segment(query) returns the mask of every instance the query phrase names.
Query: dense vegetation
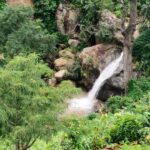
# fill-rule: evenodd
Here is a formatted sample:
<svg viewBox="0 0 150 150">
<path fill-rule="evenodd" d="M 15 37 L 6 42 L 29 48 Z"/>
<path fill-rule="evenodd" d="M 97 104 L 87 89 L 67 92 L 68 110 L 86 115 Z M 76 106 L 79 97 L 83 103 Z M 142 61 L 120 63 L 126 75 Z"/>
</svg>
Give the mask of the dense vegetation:
<svg viewBox="0 0 150 150">
<path fill-rule="evenodd" d="M 33 0 L 33 8 L 26 6 L 7 6 L 5 0 L 0 1 L 0 150 L 83 150 L 98 150 L 102 149 L 121 150 L 150 150 L 150 57 L 150 5 L 149 0 L 138 0 L 138 10 L 139 20 L 142 25 L 140 27 L 140 36 L 133 41 L 133 53 L 135 69 L 139 75 L 137 79 L 132 79 L 128 84 L 128 89 L 124 95 L 120 96 L 112 96 L 105 102 L 101 113 L 92 113 L 85 117 L 69 116 L 63 117 L 63 113 L 66 106 L 66 100 L 75 96 L 81 93 L 81 88 L 77 88 L 73 82 L 65 78 L 65 81 L 58 80 L 55 86 L 49 85 L 49 81 L 53 80 L 56 69 L 54 67 L 54 60 L 58 57 L 61 45 L 63 48 L 70 47 L 64 50 L 74 53 L 78 56 L 79 51 L 81 51 L 83 47 L 96 44 L 96 40 L 106 44 L 116 42 L 114 38 L 114 31 L 119 30 L 110 24 L 106 24 L 102 18 L 102 12 L 107 9 L 114 13 L 120 21 L 124 14 L 124 9 L 129 12 L 129 3 L 125 0 L 123 3 L 118 0 L 70 0 L 70 2 L 58 0 Z M 60 3 L 65 3 L 73 8 L 80 9 L 80 31 L 79 35 L 80 43 L 77 47 L 68 46 L 69 35 L 65 35 L 57 29 L 55 14 Z M 86 75 L 85 70 L 90 70 L 91 67 L 83 68 L 80 59 L 76 59 L 72 67 L 68 69 L 68 75 L 73 81 L 80 80 Z M 119 42 L 119 49 L 122 46 Z M 90 65 L 92 60 L 88 60 Z"/>
</svg>

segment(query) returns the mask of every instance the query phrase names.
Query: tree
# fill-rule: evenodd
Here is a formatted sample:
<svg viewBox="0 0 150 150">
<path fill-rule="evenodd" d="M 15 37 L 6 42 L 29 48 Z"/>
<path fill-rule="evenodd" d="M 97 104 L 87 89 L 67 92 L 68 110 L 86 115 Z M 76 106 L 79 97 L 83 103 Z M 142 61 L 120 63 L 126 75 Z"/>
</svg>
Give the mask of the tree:
<svg viewBox="0 0 150 150">
<path fill-rule="evenodd" d="M 50 35 L 47 30 L 42 29 L 42 24 L 40 20 L 34 20 L 33 17 L 33 10 L 31 7 L 23 6 L 13 6 L 15 7 L 7 6 L 9 7 L 5 7 L 5 9 L 1 11 L 0 16 L 0 52 L 2 52 L 6 55 L 10 57 L 14 57 L 20 53 L 27 53 L 36 52 L 44 56 L 56 49 L 56 36 L 54 35 Z"/>
<path fill-rule="evenodd" d="M 129 24 L 126 29 L 125 26 L 125 21 L 123 18 L 123 23 L 122 23 L 124 39 L 123 47 L 124 57 L 124 77 L 125 87 L 127 87 L 128 82 L 132 77 L 132 50 L 133 34 L 134 32 L 136 27 L 137 11 L 137 0 L 130 0 L 130 17 Z"/>
<path fill-rule="evenodd" d="M 44 81 L 40 77 L 51 77 L 53 73 L 48 67 L 41 63 L 39 63 L 37 55 L 31 53 L 28 57 L 18 56 L 16 57 L 7 64 L 4 68 L 0 68 L 0 128 L 0 136 L 4 137 L 9 135 L 9 137 L 14 144 L 17 150 L 26 150 L 32 146 L 37 139 L 48 133 L 56 126 L 57 120 L 57 116 L 61 111 L 64 105 L 62 104 L 65 99 L 66 98 L 72 95 L 77 94 L 78 89 L 74 88 L 70 82 L 63 82 L 60 86 L 56 87 L 48 87 Z M 67 85 L 68 89 L 65 89 Z"/>
</svg>

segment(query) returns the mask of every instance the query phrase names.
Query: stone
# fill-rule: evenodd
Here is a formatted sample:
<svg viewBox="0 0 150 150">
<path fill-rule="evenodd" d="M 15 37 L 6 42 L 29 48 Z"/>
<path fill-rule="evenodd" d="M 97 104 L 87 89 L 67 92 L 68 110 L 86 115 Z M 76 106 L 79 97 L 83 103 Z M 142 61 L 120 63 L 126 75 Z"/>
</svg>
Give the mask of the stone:
<svg viewBox="0 0 150 150">
<path fill-rule="evenodd" d="M 97 44 L 97 45 L 90 47 L 84 48 L 82 52 L 80 53 L 79 57 L 82 61 L 82 64 L 86 66 L 92 66 L 94 68 L 99 68 L 100 72 L 101 71 L 114 59 L 117 58 L 118 54 L 119 56 L 119 51 L 116 45 L 108 44 Z"/>
<path fill-rule="evenodd" d="M 69 50 L 71 49 L 65 49 L 60 51 L 59 52 L 59 56 L 62 57 L 70 59 L 74 59 L 75 57 L 75 55 L 70 51 Z"/>
<path fill-rule="evenodd" d="M 55 60 L 54 63 L 56 70 L 62 70 L 67 69 L 73 65 L 74 61 L 75 60 L 63 58 L 59 58 Z"/>
<path fill-rule="evenodd" d="M 105 9 L 105 11 L 104 9 L 101 15 L 101 19 L 103 23 L 104 22 L 110 26 L 114 28 L 119 28 L 120 30 L 121 24 L 121 19 L 117 18 L 115 14 L 110 11 Z"/>
<path fill-rule="evenodd" d="M 55 76 L 56 79 L 60 81 L 60 80 L 64 79 L 65 76 L 67 72 L 67 70 L 59 70 L 61 71 L 56 72 L 54 76 Z"/>
<path fill-rule="evenodd" d="M 77 47 L 80 43 L 80 41 L 75 39 L 69 39 L 68 43 L 70 46 Z"/>
<path fill-rule="evenodd" d="M 0 53 L 0 60 L 4 60 L 4 54 Z"/>
<path fill-rule="evenodd" d="M 19 5 L 17 4 L 21 5 L 19 4 L 28 5 L 32 5 L 32 0 L 6 0 L 7 4 L 12 5 Z"/>
<path fill-rule="evenodd" d="M 78 25 L 79 21 L 79 16 L 80 14 L 79 9 L 74 9 L 70 6 L 69 5 L 60 3 L 57 9 L 56 14 L 56 19 L 58 30 L 63 33 L 69 35 L 73 35 L 75 32 L 76 26 Z"/>
<path fill-rule="evenodd" d="M 120 43 L 123 43 L 124 41 L 124 37 L 121 32 L 122 31 L 118 31 L 114 33 L 114 39 Z"/>
<path fill-rule="evenodd" d="M 52 87 L 56 86 L 57 83 L 56 78 L 53 78 L 48 80 L 48 85 L 50 86 L 54 86 Z"/>
</svg>

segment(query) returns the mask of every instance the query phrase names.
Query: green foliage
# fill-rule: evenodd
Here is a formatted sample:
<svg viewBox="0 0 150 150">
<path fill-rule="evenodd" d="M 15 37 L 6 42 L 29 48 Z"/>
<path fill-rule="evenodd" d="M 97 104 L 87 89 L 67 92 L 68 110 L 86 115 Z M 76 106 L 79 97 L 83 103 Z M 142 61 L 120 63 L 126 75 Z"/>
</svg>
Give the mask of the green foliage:
<svg viewBox="0 0 150 150">
<path fill-rule="evenodd" d="M 20 56 L 16 57 L 8 63 L 5 67 L 0 69 L 0 105 L 0 125 L 1 127 L 0 132 L 1 136 L 5 137 L 9 135 L 12 142 L 17 145 L 23 146 L 24 148 L 27 147 L 38 138 L 49 133 L 55 127 L 56 127 L 55 123 L 57 120 L 57 116 L 60 112 L 63 107 L 62 102 L 67 98 L 78 93 L 80 91 L 73 87 L 71 83 L 66 81 L 56 88 L 52 87 L 48 87 L 44 81 L 40 77 L 52 76 L 52 71 L 48 67 L 43 64 L 39 62 L 37 55 L 33 54 L 26 57 Z M 65 88 L 68 87 L 68 89 Z"/>
<path fill-rule="evenodd" d="M 56 10 L 59 3 L 59 0 L 33 0 L 34 7 L 35 11 L 35 17 L 41 19 L 45 26 L 51 34 L 52 33 L 57 31 L 57 28 L 55 16 Z"/>
<path fill-rule="evenodd" d="M 118 150 L 149 150 L 150 146 L 149 148 L 149 145 L 128 145 L 126 144 L 122 146 L 123 147 Z"/>
<path fill-rule="evenodd" d="M 2 10 L 4 8 L 6 1 L 7 0 L 1 0 L 0 3 L 0 10 Z"/>
<path fill-rule="evenodd" d="M 69 77 L 70 78 L 73 80 L 78 81 L 82 79 L 82 70 L 81 61 L 82 60 L 78 59 L 74 62 L 73 66 L 68 69 L 67 77 L 68 75 Z"/>
<path fill-rule="evenodd" d="M 0 29 L 1 27 L 0 34 L 0 51 L 5 53 L 5 55 L 12 57 L 19 54 L 20 53 L 26 53 L 35 52 L 39 53 L 43 56 L 44 54 L 44 56 L 55 49 L 56 41 L 56 39 L 54 35 L 49 35 L 47 31 L 42 29 L 42 25 L 40 21 L 37 21 L 33 20 L 33 10 L 29 7 L 21 6 L 17 6 L 19 7 L 7 7 L 1 12 L 0 17 Z"/>
<path fill-rule="evenodd" d="M 140 66 L 142 66 L 141 69 L 147 69 L 149 67 L 150 59 L 150 29 L 149 29 L 145 31 L 140 35 L 141 36 L 134 41 L 133 50 L 133 54 L 136 58 L 142 65 Z"/>
<path fill-rule="evenodd" d="M 149 78 L 143 77 L 139 78 L 141 79 L 136 80 L 132 80 L 129 82 L 128 89 L 128 95 L 136 101 L 137 100 L 138 100 L 144 96 L 144 94 L 147 94 L 150 90 L 150 78 L 148 77 Z"/>
<path fill-rule="evenodd" d="M 57 44 L 68 44 L 69 37 L 66 35 L 60 32 L 57 32 L 53 34 L 57 37 Z"/>
<path fill-rule="evenodd" d="M 150 1 L 148 0 L 139 0 L 138 5 L 140 12 L 144 17 L 146 19 L 150 20 Z"/>
<path fill-rule="evenodd" d="M 113 38 L 113 29 L 109 26 L 107 25 L 109 24 L 101 23 L 99 27 L 100 29 L 98 34 L 100 42 L 111 42 Z"/>
<path fill-rule="evenodd" d="M 120 111 L 122 109 L 128 109 L 133 106 L 131 105 L 135 102 L 134 101 L 133 99 L 129 97 L 115 96 L 110 98 L 109 98 L 107 102 L 106 101 L 106 105 L 111 112 L 114 113 Z"/>
<path fill-rule="evenodd" d="M 76 149 L 77 150 L 82 150 L 87 149 L 85 150 L 99 149 L 104 147 L 109 143 L 110 139 L 109 131 L 111 127 L 114 120 L 112 120 L 112 116 L 103 115 L 100 117 L 95 116 L 95 118 L 90 119 L 89 117 L 87 118 L 78 119 L 73 118 L 65 121 L 65 130 L 66 128 L 67 126 L 67 131 L 66 129 L 65 132 L 62 137 L 63 137 L 59 143 L 61 143 L 61 149 L 68 150 Z M 55 140 L 58 141 L 59 141 L 59 139 Z"/>
<path fill-rule="evenodd" d="M 141 120 L 142 119 L 138 117 L 140 116 L 135 115 L 127 114 L 122 117 L 121 117 L 116 121 L 114 129 L 111 130 L 110 134 L 113 142 L 115 143 L 119 143 L 123 141 L 128 141 L 132 142 L 137 140 L 141 138 L 140 137 L 139 131 L 142 127 L 143 126 Z"/>
</svg>

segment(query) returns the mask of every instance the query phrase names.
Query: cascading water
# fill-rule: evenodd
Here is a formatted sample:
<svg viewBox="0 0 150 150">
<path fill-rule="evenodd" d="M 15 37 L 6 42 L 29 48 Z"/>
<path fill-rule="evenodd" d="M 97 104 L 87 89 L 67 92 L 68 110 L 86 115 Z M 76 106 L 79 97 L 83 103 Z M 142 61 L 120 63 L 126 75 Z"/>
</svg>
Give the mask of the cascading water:
<svg viewBox="0 0 150 150">
<path fill-rule="evenodd" d="M 95 82 L 93 87 L 89 92 L 87 96 L 80 98 L 72 99 L 69 103 L 69 110 L 73 112 L 80 112 L 89 113 L 93 111 L 95 104 L 97 101 L 96 99 L 97 95 L 101 88 L 103 86 L 107 79 L 108 79 L 114 75 L 123 57 L 123 52 L 122 52 L 119 58 L 118 58 L 110 63 L 102 72 L 98 78 Z"/>
</svg>

